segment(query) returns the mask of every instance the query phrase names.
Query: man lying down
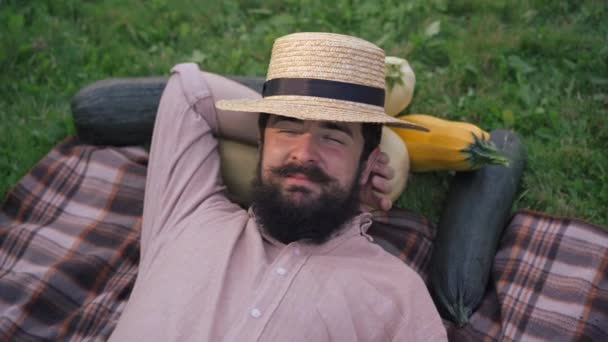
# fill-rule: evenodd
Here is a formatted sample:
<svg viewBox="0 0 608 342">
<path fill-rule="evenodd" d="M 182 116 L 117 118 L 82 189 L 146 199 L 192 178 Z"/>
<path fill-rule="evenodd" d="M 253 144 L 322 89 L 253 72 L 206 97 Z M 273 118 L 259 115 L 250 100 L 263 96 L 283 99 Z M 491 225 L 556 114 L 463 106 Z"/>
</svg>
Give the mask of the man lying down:
<svg viewBox="0 0 608 342">
<path fill-rule="evenodd" d="M 445 329 L 423 281 L 413 270 L 372 242 L 366 231 L 371 223 L 371 215 L 361 209 L 361 201 L 387 209 L 392 205 L 386 197 L 373 197 L 373 189 L 386 193 L 391 170 L 386 167 L 387 157 L 378 149 L 382 124 L 422 129 L 384 114 L 384 51 L 369 42 L 353 37 L 327 33 L 295 33 L 275 40 L 262 99 L 250 89 L 216 75 L 202 72 L 193 64 L 182 64 L 174 68 L 161 100 L 153 134 L 144 203 L 140 269 L 131 296 L 111 338 L 115 341 L 424 341 L 447 340 Z M 229 201 L 220 174 L 217 136 L 231 136 L 259 144 L 258 172 L 253 188 L 253 202 L 248 211 Z"/>
</svg>

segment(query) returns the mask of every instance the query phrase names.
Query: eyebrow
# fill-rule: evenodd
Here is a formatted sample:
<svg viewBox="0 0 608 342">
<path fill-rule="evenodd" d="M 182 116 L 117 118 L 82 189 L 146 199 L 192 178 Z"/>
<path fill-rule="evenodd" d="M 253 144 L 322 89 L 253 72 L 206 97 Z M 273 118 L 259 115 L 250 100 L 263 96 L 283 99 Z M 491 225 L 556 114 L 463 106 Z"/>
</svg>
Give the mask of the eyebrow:
<svg viewBox="0 0 608 342">
<path fill-rule="evenodd" d="M 353 137 L 353 133 L 351 129 L 346 125 L 342 123 L 330 121 L 325 121 L 321 123 L 321 127 L 328 129 L 337 130 L 342 132 L 346 134 L 350 137 L 352 138 Z"/>
<path fill-rule="evenodd" d="M 351 129 L 346 124 L 338 122 L 332 121 L 321 121 L 321 127 L 325 129 L 336 130 L 340 131 L 346 134 L 353 139 L 353 133 Z M 277 115 L 275 121 L 274 119 L 274 124 L 282 121 L 286 121 L 298 123 L 304 123 L 304 120 L 299 119 L 285 116 L 281 116 Z"/>
</svg>

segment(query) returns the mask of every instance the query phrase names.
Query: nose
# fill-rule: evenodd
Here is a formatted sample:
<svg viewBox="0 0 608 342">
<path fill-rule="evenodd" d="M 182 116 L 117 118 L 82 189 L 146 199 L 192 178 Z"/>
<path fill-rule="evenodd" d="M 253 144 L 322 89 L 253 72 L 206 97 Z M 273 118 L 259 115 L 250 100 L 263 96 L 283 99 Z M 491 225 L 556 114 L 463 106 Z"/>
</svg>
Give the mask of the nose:
<svg viewBox="0 0 608 342">
<path fill-rule="evenodd" d="M 315 140 L 314 135 L 310 133 L 306 133 L 299 136 L 295 143 L 291 152 L 290 159 L 291 161 L 295 161 L 301 163 L 313 163 L 318 162 L 319 157 L 318 152 L 318 147 Z"/>
</svg>

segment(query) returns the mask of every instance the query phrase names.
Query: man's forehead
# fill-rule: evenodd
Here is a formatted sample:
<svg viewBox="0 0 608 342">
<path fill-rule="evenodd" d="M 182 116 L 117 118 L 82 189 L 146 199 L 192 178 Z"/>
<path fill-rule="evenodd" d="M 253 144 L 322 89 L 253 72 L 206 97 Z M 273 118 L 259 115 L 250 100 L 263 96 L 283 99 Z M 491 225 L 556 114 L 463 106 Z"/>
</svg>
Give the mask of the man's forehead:
<svg viewBox="0 0 608 342">
<path fill-rule="evenodd" d="M 277 115 L 270 114 L 269 122 L 272 124 L 283 121 L 293 122 L 302 124 L 309 123 L 317 124 L 321 127 L 329 129 L 337 129 L 343 131 L 345 131 L 351 135 L 354 133 L 353 129 L 358 128 L 360 131 L 361 123 L 345 122 L 337 121 L 315 120 L 304 120 L 287 116 Z"/>
</svg>

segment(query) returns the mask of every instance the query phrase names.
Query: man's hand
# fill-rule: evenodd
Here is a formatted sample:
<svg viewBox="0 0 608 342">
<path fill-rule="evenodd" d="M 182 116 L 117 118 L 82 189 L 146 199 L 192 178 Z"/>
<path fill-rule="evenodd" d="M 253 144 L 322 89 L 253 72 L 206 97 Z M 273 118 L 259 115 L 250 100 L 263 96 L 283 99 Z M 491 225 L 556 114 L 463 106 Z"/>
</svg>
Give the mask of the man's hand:
<svg viewBox="0 0 608 342">
<path fill-rule="evenodd" d="M 389 166 L 389 158 L 387 154 L 381 151 L 373 162 L 371 173 L 366 183 L 362 185 L 360 196 L 362 204 L 362 208 L 367 211 L 374 209 L 379 209 L 387 212 L 392 206 L 392 202 L 388 195 L 393 190 L 391 187 L 390 181 L 394 176 L 394 172 L 393 168 Z"/>
</svg>

